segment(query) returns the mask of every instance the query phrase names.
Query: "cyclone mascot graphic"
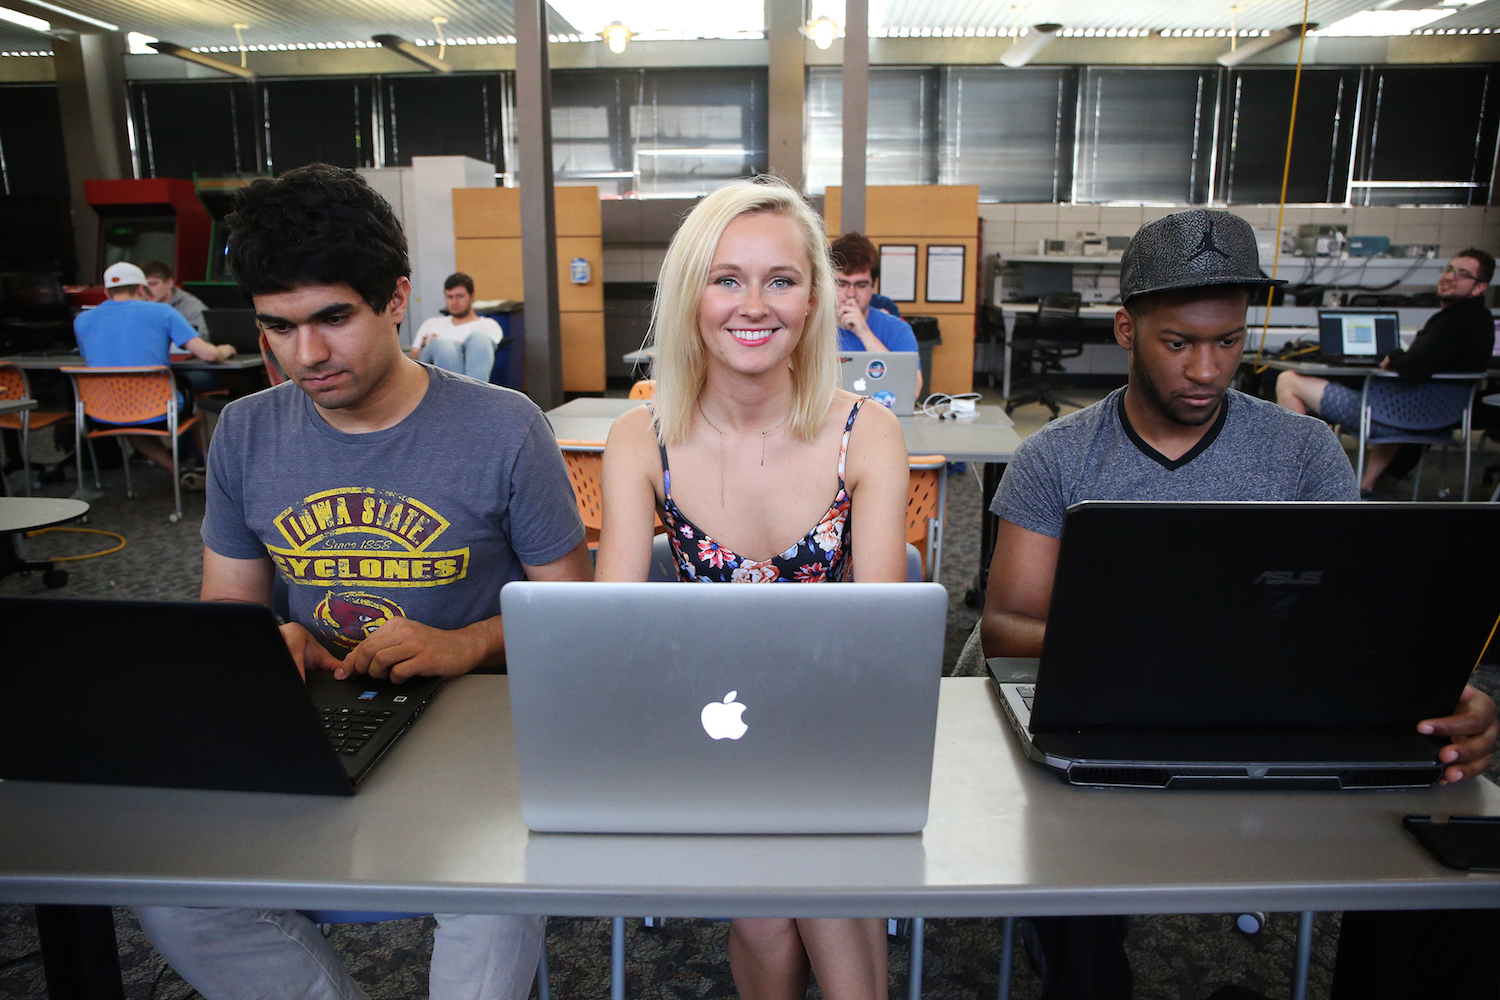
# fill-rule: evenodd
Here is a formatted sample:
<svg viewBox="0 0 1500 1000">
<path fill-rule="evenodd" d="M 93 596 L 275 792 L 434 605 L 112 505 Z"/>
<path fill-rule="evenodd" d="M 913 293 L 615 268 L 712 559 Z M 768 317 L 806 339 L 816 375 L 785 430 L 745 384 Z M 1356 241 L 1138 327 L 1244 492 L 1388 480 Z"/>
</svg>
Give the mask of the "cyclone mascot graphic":
<svg viewBox="0 0 1500 1000">
<path fill-rule="evenodd" d="M 347 648 L 353 648 L 391 619 L 404 616 L 401 609 L 395 602 L 377 595 L 358 592 L 335 593 L 330 591 L 317 606 L 314 613 L 318 622 L 331 632 L 335 642 Z"/>
</svg>

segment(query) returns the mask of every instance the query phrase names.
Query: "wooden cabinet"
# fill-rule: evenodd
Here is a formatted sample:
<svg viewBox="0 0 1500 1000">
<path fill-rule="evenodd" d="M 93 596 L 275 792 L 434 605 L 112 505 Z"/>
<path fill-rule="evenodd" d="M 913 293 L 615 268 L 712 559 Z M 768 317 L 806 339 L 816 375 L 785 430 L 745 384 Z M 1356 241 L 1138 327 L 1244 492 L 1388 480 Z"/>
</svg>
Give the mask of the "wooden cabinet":
<svg viewBox="0 0 1500 1000">
<path fill-rule="evenodd" d="M 866 189 L 866 235 L 877 247 L 886 244 L 916 246 L 916 300 L 898 303 L 903 316 L 936 316 L 943 342 L 933 350 L 930 392 L 958 393 L 972 391 L 973 347 L 978 286 L 978 187 L 963 185 L 926 185 L 918 186 L 874 186 Z M 964 247 L 963 301 L 928 301 L 928 247 L 957 247 Z M 830 240 L 840 235 L 840 187 L 830 186 L 825 193 L 825 224 Z"/>
<path fill-rule="evenodd" d="M 594 187 L 556 187 L 554 192 L 557 244 L 558 298 L 561 326 L 561 353 L 565 392 L 602 392 L 605 387 L 601 223 L 598 190 Z M 520 189 L 490 188 L 486 189 L 454 189 L 453 198 L 456 267 L 474 278 L 476 299 L 525 299 L 521 244 Z M 571 261 L 579 257 L 588 263 L 590 273 L 588 282 L 577 285 L 571 281 Z"/>
</svg>

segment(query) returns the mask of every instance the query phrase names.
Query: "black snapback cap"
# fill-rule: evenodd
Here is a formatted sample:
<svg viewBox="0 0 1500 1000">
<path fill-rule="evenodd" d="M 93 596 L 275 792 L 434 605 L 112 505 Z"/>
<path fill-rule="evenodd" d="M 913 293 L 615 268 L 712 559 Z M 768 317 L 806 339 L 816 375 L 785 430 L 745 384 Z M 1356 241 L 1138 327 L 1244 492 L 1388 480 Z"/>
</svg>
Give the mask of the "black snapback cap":
<svg viewBox="0 0 1500 1000">
<path fill-rule="evenodd" d="M 1159 218 L 1143 225 L 1131 240 L 1121 258 L 1120 286 L 1121 302 L 1148 293 L 1224 285 L 1264 288 L 1287 284 L 1286 280 L 1266 278 L 1261 270 L 1255 233 L 1249 223 L 1230 212 L 1207 209 L 1191 209 Z"/>
</svg>

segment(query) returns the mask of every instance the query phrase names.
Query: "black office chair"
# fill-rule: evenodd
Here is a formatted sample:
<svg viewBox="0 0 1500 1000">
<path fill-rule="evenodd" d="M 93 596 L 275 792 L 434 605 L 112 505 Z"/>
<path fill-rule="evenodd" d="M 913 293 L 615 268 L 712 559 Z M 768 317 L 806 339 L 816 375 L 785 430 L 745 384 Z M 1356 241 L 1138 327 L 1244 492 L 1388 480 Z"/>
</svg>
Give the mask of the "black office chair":
<svg viewBox="0 0 1500 1000">
<path fill-rule="evenodd" d="M 75 348 L 71 316 L 62 286 L 56 275 L 44 272 L 13 272 L 0 276 L 0 327 L 9 350 L 16 351 L 58 349 L 64 350 Z"/>
<path fill-rule="evenodd" d="M 1010 414 L 1020 406 L 1038 402 L 1048 407 L 1054 420 L 1060 415 L 1060 404 L 1080 408 L 1086 405 L 1056 394 L 1048 376 L 1066 371 L 1062 361 L 1083 355 L 1082 324 L 1079 314 L 1082 296 L 1076 292 L 1046 292 L 1039 298 L 1035 324 L 1030 336 L 1014 338 L 1012 342 L 1012 359 L 1020 352 L 1029 355 L 1032 377 L 1030 390 L 1020 395 L 1014 395 L 1006 402 L 1006 413 Z"/>
</svg>

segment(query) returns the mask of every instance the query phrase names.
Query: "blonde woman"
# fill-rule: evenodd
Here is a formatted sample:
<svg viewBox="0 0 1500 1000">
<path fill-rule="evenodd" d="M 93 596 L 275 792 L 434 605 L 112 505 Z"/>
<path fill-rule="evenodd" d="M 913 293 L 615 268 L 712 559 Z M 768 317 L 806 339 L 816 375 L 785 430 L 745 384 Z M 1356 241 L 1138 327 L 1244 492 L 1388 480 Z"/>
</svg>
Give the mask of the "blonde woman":
<svg viewBox="0 0 1500 1000">
<path fill-rule="evenodd" d="M 733 183 L 706 197 L 685 219 L 669 249 L 660 274 L 655 311 L 655 402 L 622 415 L 611 430 L 603 462 L 603 521 L 596 579 L 619 581 L 647 579 L 656 512 L 667 526 L 680 579 L 697 582 L 898 582 L 905 579 L 904 523 L 908 474 L 901 429 L 890 411 L 837 388 L 836 299 L 822 222 L 795 190 L 777 180 Z M 884 920 L 738 919 L 731 923 L 730 962 L 737 989 L 746 1000 L 800 1000 L 812 972 L 828 1000 L 885 1000 L 887 972 Z M 713 622 L 704 622 L 705 636 L 711 642 Z"/>
</svg>

